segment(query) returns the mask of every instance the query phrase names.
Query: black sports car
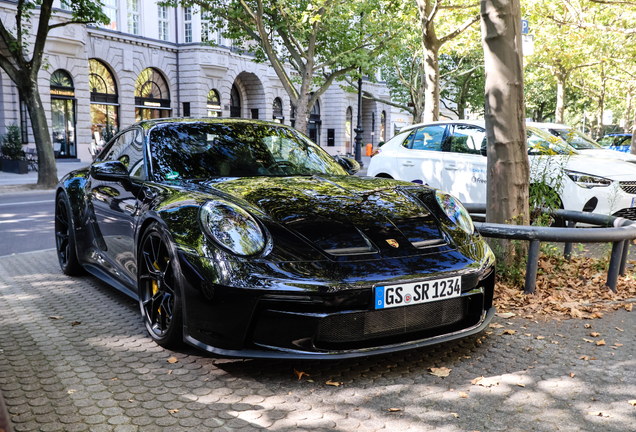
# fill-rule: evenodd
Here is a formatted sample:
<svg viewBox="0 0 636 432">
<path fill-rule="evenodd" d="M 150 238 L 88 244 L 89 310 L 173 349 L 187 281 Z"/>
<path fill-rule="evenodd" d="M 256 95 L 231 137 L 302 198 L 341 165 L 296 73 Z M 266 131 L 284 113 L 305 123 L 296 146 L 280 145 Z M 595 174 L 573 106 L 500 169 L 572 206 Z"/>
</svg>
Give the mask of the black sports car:
<svg viewBox="0 0 636 432">
<path fill-rule="evenodd" d="M 334 158 L 292 128 L 272 123 L 231 119 L 162 119 L 137 123 L 114 137 L 90 167 L 67 174 L 57 188 L 55 229 L 59 262 L 65 274 L 74 275 L 86 270 L 139 301 L 143 322 L 154 340 L 165 347 L 185 342 L 218 355 L 244 357 L 339 358 L 403 350 L 461 337 L 484 330 L 493 315 L 494 255 L 478 233 L 465 209 L 453 197 L 433 188 L 394 180 L 351 176 L 360 166 L 350 158 Z"/>
</svg>

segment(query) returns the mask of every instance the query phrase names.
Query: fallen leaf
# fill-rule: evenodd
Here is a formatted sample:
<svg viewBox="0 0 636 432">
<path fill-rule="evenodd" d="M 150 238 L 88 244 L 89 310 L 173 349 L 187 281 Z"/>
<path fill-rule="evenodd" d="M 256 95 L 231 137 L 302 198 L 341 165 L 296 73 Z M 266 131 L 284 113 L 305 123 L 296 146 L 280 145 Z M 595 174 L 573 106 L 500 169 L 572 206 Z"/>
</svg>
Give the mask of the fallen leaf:
<svg viewBox="0 0 636 432">
<path fill-rule="evenodd" d="M 132 403 L 133 402 L 135 401 L 132 399 L 127 400 Z"/>
<path fill-rule="evenodd" d="M 444 367 L 440 368 L 430 368 L 430 372 L 429 373 L 435 376 L 440 377 L 448 377 L 452 369 L 446 368 L 447 367 Z"/>
<path fill-rule="evenodd" d="M 388 411 L 391 412 L 398 412 L 402 410 L 399 408 L 389 408 Z"/>
<path fill-rule="evenodd" d="M 527 333 L 523 335 L 530 337 L 533 336 L 529 333 Z"/>
<path fill-rule="evenodd" d="M 516 316 L 516 314 L 512 312 L 507 312 L 499 313 L 499 312 L 495 314 L 495 315 L 501 318 L 508 319 L 512 317 Z"/>
<path fill-rule="evenodd" d="M 584 356 L 579 357 L 580 360 L 588 361 L 589 359 L 589 357 L 584 355 Z"/>
<path fill-rule="evenodd" d="M 338 382 L 336 382 L 329 380 L 324 384 L 332 386 L 336 386 L 336 387 L 340 385 L 340 383 Z"/>
<path fill-rule="evenodd" d="M 74 389 L 69 389 L 67 392 L 67 394 L 72 394 L 76 392 L 76 390 Z"/>
<path fill-rule="evenodd" d="M 492 323 L 488 326 L 491 328 L 503 328 L 504 326 L 498 323 Z"/>
<path fill-rule="evenodd" d="M 471 380 L 471 384 L 473 385 L 477 385 L 485 387 L 498 386 L 498 382 L 489 379 L 482 376 Z"/>
<path fill-rule="evenodd" d="M 173 356 L 174 357 L 170 357 L 167 361 L 168 363 L 173 364 L 178 362 L 178 359 L 177 358 Z"/>
<path fill-rule="evenodd" d="M 591 331 L 590 336 L 595 337 L 599 336 L 601 334 L 597 332 L 592 332 Z"/>
<path fill-rule="evenodd" d="M 562 338 L 565 338 L 565 336 L 561 334 L 556 334 L 556 336 L 558 336 Z"/>
<path fill-rule="evenodd" d="M 575 377 L 575 373 L 571 372 L 569 374 L 570 378 L 574 378 Z"/>
<path fill-rule="evenodd" d="M 594 341 L 589 339 L 583 338 L 583 340 L 589 343 L 594 343 Z"/>
<path fill-rule="evenodd" d="M 613 344 L 617 347 L 621 347 L 624 345 L 622 344 L 617 342 L 618 343 Z"/>
<path fill-rule="evenodd" d="M 631 312 L 633 308 L 633 304 L 629 303 L 631 304 L 626 304 L 625 306 L 625 310 L 629 312 Z"/>
<path fill-rule="evenodd" d="M 599 346 L 604 346 L 606 345 L 606 341 L 605 343 L 604 339 L 601 340 L 596 342 L 596 345 Z"/>
<path fill-rule="evenodd" d="M 525 387 L 525 384 L 520 383 L 516 383 L 517 386 L 521 387 Z"/>
<path fill-rule="evenodd" d="M 177 409 L 173 409 L 168 411 L 170 414 L 174 414 L 179 412 L 179 410 Z"/>
<path fill-rule="evenodd" d="M 559 342 L 557 341 L 551 341 L 552 344 L 559 344 Z"/>
<path fill-rule="evenodd" d="M 50 316 L 49 318 L 54 320 L 58 320 L 63 318 L 63 316 Z"/>
<path fill-rule="evenodd" d="M 621 332 L 624 332 L 624 330 L 618 327 L 614 327 L 617 328 L 615 329 Z"/>
<path fill-rule="evenodd" d="M 463 398 L 467 398 L 470 396 L 465 392 L 459 392 L 460 397 Z"/>
<path fill-rule="evenodd" d="M 524 317 L 524 318 L 532 320 L 533 319 L 535 318 L 531 315 L 527 315 L 525 316 Z"/>
<path fill-rule="evenodd" d="M 541 336 L 537 336 L 536 339 L 539 340 L 545 339 L 545 337 Z"/>
<path fill-rule="evenodd" d="M 636 399 L 634 400 L 629 400 L 628 403 L 633 406 L 636 406 Z"/>
<path fill-rule="evenodd" d="M 168 373 L 168 375 L 172 374 L 173 370 L 169 370 Z"/>
<path fill-rule="evenodd" d="M 584 324 L 584 328 L 588 329 L 592 327 L 590 324 Z"/>
<path fill-rule="evenodd" d="M 456 418 L 459 418 L 459 415 L 458 414 L 453 412 L 454 413 L 450 413 Z"/>
<path fill-rule="evenodd" d="M 308 379 L 307 382 L 312 383 L 314 382 L 314 380 Z"/>
<path fill-rule="evenodd" d="M 111 380 L 111 381 L 115 381 L 119 379 L 116 377 L 112 379 Z"/>
<path fill-rule="evenodd" d="M 595 357 L 590 357 L 590 360 L 597 360 L 597 358 Z"/>
<path fill-rule="evenodd" d="M 588 412 L 589 415 L 597 416 L 602 417 L 611 417 L 611 415 L 606 413 L 600 412 Z"/>
<path fill-rule="evenodd" d="M 310 376 L 309 374 L 302 371 L 297 371 L 299 370 L 294 369 L 294 373 L 298 376 L 298 380 L 300 380 L 301 379 L 303 375 Z"/>
<path fill-rule="evenodd" d="M 71 327 L 72 326 L 80 325 L 82 323 L 79 321 L 75 321 L 71 323 Z"/>
<path fill-rule="evenodd" d="M 505 334 L 514 335 L 516 331 L 517 330 L 507 329 L 503 331 L 502 335 Z"/>
</svg>

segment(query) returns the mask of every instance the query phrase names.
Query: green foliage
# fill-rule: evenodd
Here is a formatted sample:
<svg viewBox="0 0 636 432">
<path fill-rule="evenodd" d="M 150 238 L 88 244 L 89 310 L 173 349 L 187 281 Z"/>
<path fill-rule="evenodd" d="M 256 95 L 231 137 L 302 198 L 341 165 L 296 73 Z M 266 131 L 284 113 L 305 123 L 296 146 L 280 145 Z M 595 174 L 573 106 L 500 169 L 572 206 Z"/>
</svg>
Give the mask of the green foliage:
<svg viewBox="0 0 636 432">
<path fill-rule="evenodd" d="M 7 133 L 0 137 L 0 144 L 3 156 L 11 160 L 25 160 L 25 155 L 22 149 L 21 132 L 20 127 L 14 124 L 7 126 Z"/>
</svg>

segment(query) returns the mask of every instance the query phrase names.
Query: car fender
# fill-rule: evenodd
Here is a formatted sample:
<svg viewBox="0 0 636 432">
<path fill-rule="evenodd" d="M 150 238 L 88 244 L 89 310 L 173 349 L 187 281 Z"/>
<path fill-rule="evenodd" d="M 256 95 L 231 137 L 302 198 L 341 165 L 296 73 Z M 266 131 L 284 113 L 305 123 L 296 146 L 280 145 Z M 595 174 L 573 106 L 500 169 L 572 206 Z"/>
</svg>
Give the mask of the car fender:
<svg viewBox="0 0 636 432">
<path fill-rule="evenodd" d="M 88 170 L 78 170 L 70 173 L 63 177 L 56 189 L 55 200 L 63 191 L 67 195 L 71 209 L 72 221 L 75 234 L 76 248 L 76 252 L 78 256 L 78 261 L 83 262 L 82 257 L 85 249 L 86 237 L 85 222 L 87 218 L 87 208 L 88 201 L 86 196 L 85 185 L 88 174 Z"/>
</svg>

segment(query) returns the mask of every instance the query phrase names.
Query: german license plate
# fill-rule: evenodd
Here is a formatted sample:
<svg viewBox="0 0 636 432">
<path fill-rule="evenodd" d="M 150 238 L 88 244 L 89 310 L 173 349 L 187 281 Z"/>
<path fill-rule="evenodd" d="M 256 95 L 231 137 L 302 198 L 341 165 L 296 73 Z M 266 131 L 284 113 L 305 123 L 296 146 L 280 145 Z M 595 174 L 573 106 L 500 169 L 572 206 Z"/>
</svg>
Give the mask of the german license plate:
<svg viewBox="0 0 636 432">
<path fill-rule="evenodd" d="M 445 278 L 435 279 L 419 282 L 375 287 L 375 309 L 382 309 L 395 307 L 406 306 L 442 300 L 461 296 L 461 277 Z"/>
</svg>

